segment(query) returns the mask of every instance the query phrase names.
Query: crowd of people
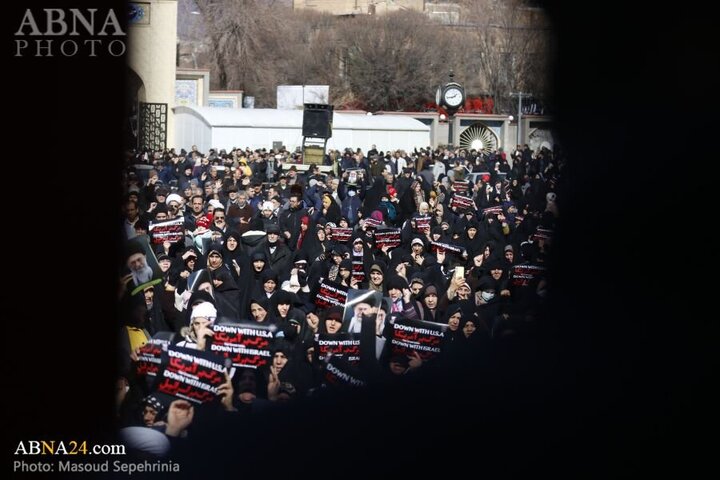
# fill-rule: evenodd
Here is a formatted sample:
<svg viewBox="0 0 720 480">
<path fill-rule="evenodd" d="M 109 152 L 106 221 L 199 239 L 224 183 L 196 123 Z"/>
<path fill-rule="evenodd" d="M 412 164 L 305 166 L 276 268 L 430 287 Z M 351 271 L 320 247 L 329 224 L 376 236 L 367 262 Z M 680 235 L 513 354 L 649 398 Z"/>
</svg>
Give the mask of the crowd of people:
<svg viewBox="0 0 720 480">
<path fill-rule="evenodd" d="M 360 362 L 351 362 L 353 374 L 364 383 L 393 382 L 453 367 L 454 362 L 483 362 L 483 352 L 505 338 L 533 336 L 547 291 L 546 266 L 558 215 L 556 190 L 564 162 L 560 152 L 519 146 L 511 153 L 448 148 L 382 151 L 376 149 L 333 151 L 326 156 L 330 174 L 313 165 L 304 173 L 296 167 L 299 154 L 284 150 L 249 149 L 140 152 L 129 154 L 123 180 L 124 193 L 121 235 L 125 238 L 118 295 L 121 326 L 117 410 L 119 427 L 146 426 L 174 438 L 190 435 L 205 410 L 227 415 L 244 415 L 317 395 L 334 386 L 326 374 L 331 355 L 323 357 L 319 352 L 318 339 L 360 340 Z M 269 359 L 257 369 L 229 365 L 215 401 L 201 404 L 158 392 L 154 383 L 136 372 L 140 348 L 154 338 L 164 338 L 172 347 L 210 353 L 217 325 L 257 325 L 273 333 Z M 437 330 L 440 341 L 433 355 L 395 348 L 396 323 Z M 327 303 L 325 287 L 345 295 Z"/>
</svg>

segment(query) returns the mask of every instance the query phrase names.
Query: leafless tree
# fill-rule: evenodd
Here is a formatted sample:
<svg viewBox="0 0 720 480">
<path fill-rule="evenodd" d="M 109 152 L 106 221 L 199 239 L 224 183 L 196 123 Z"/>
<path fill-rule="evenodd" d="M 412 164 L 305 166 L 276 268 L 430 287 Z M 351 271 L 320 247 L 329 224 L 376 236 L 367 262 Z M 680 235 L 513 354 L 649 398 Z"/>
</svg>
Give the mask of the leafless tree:
<svg viewBox="0 0 720 480">
<path fill-rule="evenodd" d="M 286 28 L 283 29 L 283 50 L 276 53 L 281 63 L 281 71 L 278 79 L 287 84 L 306 85 L 312 84 L 323 85 L 331 85 L 331 92 L 338 83 L 338 72 L 340 61 L 340 49 L 336 27 L 338 19 L 328 14 L 324 14 L 308 10 L 300 10 L 294 12 L 293 16 L 287 20 Z"/>
<path fill-rule="evenodd" d="M 549 92 L 548 84 L 551 65 L 550 47 L 551 31 L 547 17 L 541 9 L 532 7 L 528 0 L 462 0 L 462 4 L 465 30 L 470 34 L 465 36 L 465 47 L 471 50 L 466 55 L 471 68 L 477 72 L 484 90 L 494 97 L 496 113 L 510 113 L 517 109 L 509 93 L 515 91 L 532 92 L 537 99 L 547 99 Z"/>
<path fill-rule="evenodd" d="M 203 16 L 212 54 L 212 82 L 214 87 L 221 89 L 242 89 L 254 94 L 258 103 L 267 105 L 275 96 L 274 88 L 270 88 L 269 78 L 275 79 L 278 67 L 277 52 L 282 51 L 282 36 L 279 32 L 282 28 L 284 19 L 290 16 L 291 10 L 272 1 L 252 0 L 196 0 L 197 7 Z"/>
<path fill-rule="evenodd" d="M 374 110 L 398 110 L 416 108 L 433 98 L 435 88 L 453 61 L 448 56 L 448 37 L 440 26 L 433 24 L 422 13 L 408 12 L 376 16 L 341 18 L 310 11 L 293 11 L 266 0 L 195 0 L 204 18 L 212 56 L 212 86 L 221 89 L 242 89 L 255 96 L 257 106 L 274 106 L 276 86 L 280 84 L 325 84 L 331 86 L 331 99 L 337 106 L 350 104 Z"/>
<path fill-rule="evenodd" d="M 338 86 L 342 94 L 357 101 L 358 106 L 371 110 L 391 110 L 418 109 L 424 103 L 433 98 L 436 87 L 456 60 L 453 56 L 453 49 L 449 48 L 449 36 L 445 34 L 442 27 L 429 21 L 425 15 L 415 12 L 400 12 L 379 16 L 358 17 L 346 20 L 345 25 L 340 26 L 339 33 L 343 47 L 345 67 L 342 71 L 343 83 Z"/>
<path fill-rule="evenodd" d="M 287 3 L 277 0 L 194 0 L 203 17 L 210 61 L 212 87 L 220 89 L 240 89 L 255 97 L 257 107 L 275 107 L 277 84 L 317 84 L 330 86 L 331 101 L 336 107 L 347 106 L 372 110 L 418 110 L 433 98 L 438 85 L 447 80 L 448 70 L 454 69 L 457 80 L 466 85 L 469 94 L 488 93 L 494 97 L 496 112 L 511 113 L 515 107 L 508 94 L 512 91 L 529 91 L 542 100 L 547 93 L 549 29 L 542 11 L 528 7 L 529 0 L 461 0 L 460 25 L 439 25 L 420 12 L 408 11 L 379 15 L 339 17 L 306 10 L 292 10 Z"/>
</svg>

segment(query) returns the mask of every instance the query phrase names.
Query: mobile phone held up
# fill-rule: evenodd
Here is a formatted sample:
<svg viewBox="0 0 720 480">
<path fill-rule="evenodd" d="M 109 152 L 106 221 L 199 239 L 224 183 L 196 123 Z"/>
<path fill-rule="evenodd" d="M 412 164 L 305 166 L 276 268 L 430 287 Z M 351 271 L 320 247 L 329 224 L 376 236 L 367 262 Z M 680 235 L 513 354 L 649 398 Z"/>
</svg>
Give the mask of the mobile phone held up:
<svg viewBox="0 0 720 480">
<path fill-rule="evenodd" d="M 454 272 L 454 277 L 457 278 L 464 278 L 465 274 L 464 266 L 456 266 Z"/>
</svg>

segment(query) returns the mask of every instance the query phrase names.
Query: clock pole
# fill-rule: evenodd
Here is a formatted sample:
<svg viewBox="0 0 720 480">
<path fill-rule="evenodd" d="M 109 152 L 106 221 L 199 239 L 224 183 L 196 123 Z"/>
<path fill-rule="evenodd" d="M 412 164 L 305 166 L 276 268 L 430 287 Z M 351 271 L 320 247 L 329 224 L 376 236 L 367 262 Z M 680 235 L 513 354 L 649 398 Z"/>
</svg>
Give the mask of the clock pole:
<svg viewBox="0 0 720 480">
<path fill-rule="evenodd" d="M 439 103 L 445 108 L 448 113 L 448 146 L 454 146 L 454 117 L 459 108 L 464 104 L 465 98 L 465 92 L 463 87 L 458 83 L 453 80 L 454 76 L 452 68 L 449 72 L 449 82 L 440 87 L 438 90 Z"/>
<path fill-rule="evenodd" d="M 456 112 L 454 108 L 448 108 L 448 136 L 449 134 L 448 143 L 448 147 L 454 147 L 454 138 L 453 134 L 454 126 L 454 116 Z M 453 82 L 454 72 L 451 68 L 449 72 L 449 76 L 450 82 L 447 84 L 449 85 Z"/>
</svg>

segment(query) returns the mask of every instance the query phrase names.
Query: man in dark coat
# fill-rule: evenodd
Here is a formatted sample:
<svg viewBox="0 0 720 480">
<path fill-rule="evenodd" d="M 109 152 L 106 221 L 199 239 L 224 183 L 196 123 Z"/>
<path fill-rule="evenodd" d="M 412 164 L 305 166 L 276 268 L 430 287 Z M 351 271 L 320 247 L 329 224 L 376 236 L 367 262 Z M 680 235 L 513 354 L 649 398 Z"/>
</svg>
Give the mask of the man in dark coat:
<svg viewBox="0 0 720 480">
<path fill-rule="evenodd" d="M 279 226 L 286 243 L 289 245 L 296 245 L 298 236 L 300 231 L 301 219 L 308 214 L 301 201 L 303 195 L 296 193 L 290 194 L 290 196 L 288 209 L 280 213 L 279 218 Z"/>
</svg>

